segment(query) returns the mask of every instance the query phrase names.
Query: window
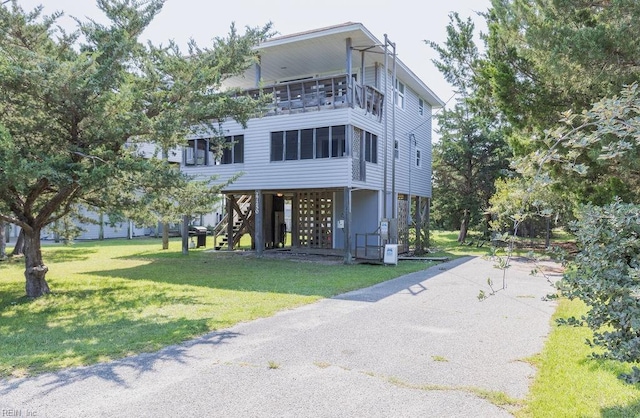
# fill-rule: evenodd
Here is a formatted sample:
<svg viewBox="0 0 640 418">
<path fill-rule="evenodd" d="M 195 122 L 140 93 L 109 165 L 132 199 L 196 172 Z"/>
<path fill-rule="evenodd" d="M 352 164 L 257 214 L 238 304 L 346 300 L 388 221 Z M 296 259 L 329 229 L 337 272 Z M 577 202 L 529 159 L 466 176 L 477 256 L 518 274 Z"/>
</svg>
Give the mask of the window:
<svg viewBox="0 0 640 418">
<path fill-rule="evenodd" d="M 333 126 L 331 132 L 331 156 L 335 158 L 336 157 L 341 157 L 346 154 L 345 149 L 346 142 L 345 139 L 345 126 Z"/>
<path fill-rule="evenodd" d="M 377 163 L 377 136 L 368 132 L 365 132 L 365 161 L 373 163 Z"/>
<path fill-rule="evenodd" d="M 397 160 L 399 157 L 399 143 L 397 139 L 395 140 L 394 141 L 394 156 Z"/>
<path fill-rule="evenodd" d="M 396 78 L 396 89 L 395 94 L 396 100 L 396 104 L 399 108 L 404 109 L 405 107 L 405 85 L 398 80 Z"/>
<path fill-rule="evenodd" d="M 285 138 L 285 160 L 298 160 L 298 130 L 288 131 L 287 130 Z"/>
<path fill-rule="evenodd" d="M 416 158 L 415 161 L 416 167 L 420 168 L 421 166 L 421 151 L 420 149 L 416 149 L 416 155 L 415 153 Z"/>
<path fill-rule="evenodd" d="M 284 143 L 283 145 L 284 137 L 284 131 L 271 132 L 271 161 L 284 161 Z"/>
<path fill-rule="evenodd" d="M 424 100 L 421 98 L 419 98 L 418 103 L 419 104 L 418 108 L 418 112 L 420 116 L 424 116 Z"/>
<path fill-rule="evenodd" d="M 239 135 L 232 137 L 234 142 L 233 149 L 233 163 L 244 163 L 244 135 Z"/>
<path fill-rule="evenodd" d="M 220 158 L 220 163 L 223 164 L 232 164 L 233 162 L 233 149 L 229 147 L 231 146 L 229 144 L 230 140 L 226 139 L 224 147 L 222 149 L 222 154 Z"/>
<path fill-rule="evenodd" d="M 304 160 L 318 158 L 339 158 L 348 155 L 348 151 L 346 147 L 346 126 L 342 125 L 338 126 L 325 127 L 310 129 L 271 132 L 271 161 L 300 160 Z"/>
<path fill-rule="evenodd" d="M 236 164 L 244 162 L 244 135 L 237 135 L 233 136 L 226 136 L 223 143 L 210 138 L 207 140 L 209 152 L 208 151 L 209 160 L 212 164 L 215 160 L 215 164 Z"/>
<path fill-rule="evenodd" d="M 302 129 L 300 136 L 300 159 L 314 159 L 314 129 Z"/>
<path fill-rule="evenodd" d="M 325 128 L 318 128 L 316 131 L 316 158 L 328 158 L 329 156 L 330 145 L 329 136 L 329 128 L 327 127 Z"/>
<path fill-rule="evenodd" d="M 244 163 L 244 135 L 237 135 L 235 136 L 229 136 L 225 137 L 224 145 L 222 146 L 214 141 L 210 142 L 209 149 L 212 155 L 218 156 L 217 164 L 225 164 Z"/>
<path fill-rule="evenodd" d="M 208 151 L 207 153 L 208 145 L 208 139 L 193 139 L 188 141 L 187 145 L 184 150 L 184 164 L 188 166 L 204 165 L 208 165 Z"/>
</svg>

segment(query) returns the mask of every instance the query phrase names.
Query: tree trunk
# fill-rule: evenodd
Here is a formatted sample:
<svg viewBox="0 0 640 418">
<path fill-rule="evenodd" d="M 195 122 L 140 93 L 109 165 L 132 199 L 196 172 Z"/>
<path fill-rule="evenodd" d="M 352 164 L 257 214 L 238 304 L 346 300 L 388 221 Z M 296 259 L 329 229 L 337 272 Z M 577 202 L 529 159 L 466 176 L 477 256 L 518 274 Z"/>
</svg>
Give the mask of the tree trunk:
<svg viewBox="0 0 640 418">
<path fill-rule="evenodd" d="M 162 223 L 162 249 L 166 251 L 169 247 L 169 224 L 165 222 L 166 223 Z"/>
<path fill-rule="evenodd" d="M 468 226 L 470 214 L 469 210 L 465 209 L 464 212 L 463 218 L 461 224 L 459 235 L 457 240 L 460 244 L 465 242 L 468 230 Z"/>
<path fill-rule="evenodd" d="M 189 251 L 189 234 L 188 236 L 189 228 L 189 222 L 190 216 L 184 215 L 183 214 L 182 226 L 181 224 L 182 230 L 182 254 L 184 255 L 188 255 Z"/>
<path fill-rule="evenodd" d="M 6 241 L 5 236 L 6 226 L 5 228 L 6 223 L 4 221 L 0 221 L 0 260 L 2 260 L 6 258 Z"/>
<path fill-rule="evenodd" d="M 40 236 L 40 229 L 35 229 L 30 233 L 24 233 L 25 253 L 25 263 L 26 293 L 27 297 L 34 298 L 40 297 L 51 292 L 45 278 L 48 268 L 43 262 L 42 258 Z M 25 231 L 23 229 L 21 234 Z"/>
<path fill-rule="evenodd" d="M 25 251 L 25 246 L 24 231 L 25 230 L 21 229 L 16 241 L 14 248 L 11 254 L 12 257 L 15 256 L 23 255 Z"/>
</svg>

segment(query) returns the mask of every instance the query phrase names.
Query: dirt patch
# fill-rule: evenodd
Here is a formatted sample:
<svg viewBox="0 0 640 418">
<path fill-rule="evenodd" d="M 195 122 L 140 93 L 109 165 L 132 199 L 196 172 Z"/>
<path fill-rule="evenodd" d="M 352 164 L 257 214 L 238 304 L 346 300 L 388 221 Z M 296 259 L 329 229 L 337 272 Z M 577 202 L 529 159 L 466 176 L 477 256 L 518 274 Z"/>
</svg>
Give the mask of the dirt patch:
<svg viewBox="0 0 640 418">
<path fill-rule="evenodd" d="M 289 260 L 297 262 L 314 263 L 326 265 L 334 265 L 343 264 L 344 260 L 342 256 L 317 254 L 311 254 L 303 251 L 287 250 L 269 250 L 263 252 L 262 258 L 285 260 Z M 244 257 L 250 257 L 255 258 L 257 254 L 253 251 L 239 251 L 232 254 Z"/>
</svg>

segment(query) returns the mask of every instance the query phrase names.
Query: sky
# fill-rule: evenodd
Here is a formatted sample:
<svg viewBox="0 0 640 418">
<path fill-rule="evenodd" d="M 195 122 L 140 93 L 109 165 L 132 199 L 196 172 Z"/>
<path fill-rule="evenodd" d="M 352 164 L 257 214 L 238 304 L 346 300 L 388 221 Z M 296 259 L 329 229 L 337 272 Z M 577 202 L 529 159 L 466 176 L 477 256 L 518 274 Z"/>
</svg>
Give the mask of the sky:
<svg viewBox="0 0 640 418">
<path fill-rule="evenodd" d="M 219 1 L 193 0 L 166 0 L 163 9 L 143 34 L 142 39 L 165 44 L 171 38 L 183 48 L 191 37 L 200 45 L 207 46 L 213 38 L 226 36 L 232 23 L 238 28 L 262 26 L 271 21 L 273 28 L 280 36 L 348 22 L 361 22 L 375 37 L 382 41 L 386 33 L 391 42 L 395 42 L 398 57 L 446 103 L 453 95 L 452 89 L 432 63 L 437 54 L 423 41 L 428 40 L 443 44 L 446 39 L 446 27 L 449 13 L 455 11 L 463 18 L 472 17 L 478 31 L 486 31 L 483 19 L 476 13 L 486 11 L 490 4 L 490 0 L 434 0 L 420 2 L 416 0 L 368 0 L 319 0 L 315 1 L 285 0 L 241 0 Z M 43 5 L 45 15 L 61 10 L 67 17 L 60 22 L 62 26 L 68 28 L 72 26 L 71 16 L 84 20 L 88 17 L 100 21 L 104 18 L 93 0 L 17 0 L 24 10 L 29 10 L 39 5 Z"/>
</svg>

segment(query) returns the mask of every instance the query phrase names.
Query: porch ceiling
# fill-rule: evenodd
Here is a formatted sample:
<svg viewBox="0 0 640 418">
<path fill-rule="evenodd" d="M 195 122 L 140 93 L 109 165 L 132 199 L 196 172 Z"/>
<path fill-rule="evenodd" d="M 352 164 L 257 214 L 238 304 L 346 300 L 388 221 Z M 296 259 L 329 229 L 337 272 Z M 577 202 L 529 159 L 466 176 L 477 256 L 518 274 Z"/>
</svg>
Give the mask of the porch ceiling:
<svg viewBox="0 0 640 418">
<path fill-rule="evenodd" d="M 353 47 L 357 49 L 364 47 L 370 47 L 380 42 L 367 35 L 361 28 L 360 24 L 352 24 L 348 26 L 344 25 L 333 28 L 274 38 L 262 44 L 258 48 L 261 59 L 261 76 L 265 85 L 274 84 L 304 77 L 314 77 L 322 75 L 344 74 L 346 66 L 346 39 L 351 38 Z M 255 87 L 255 68 L 251 67 L 245 72 L 244 76 L 229 79 L 227 84 L 247 89 Z M 373 65 L 375 61 L 382 63 L 384 59 L 384 50 L 379 45 L 376 49 L 378 54 L 366 54 L 366 66 Z M 359 53 L 354 53 L 352 65 L 356 68 L 361 66 L 361 57 Z"/>
<path fill-rule="evenodd" d="M 261 75 L 264 86 L 307 77 L 314 77 L 328 75 L 344 74 L 346 69 L 346 39 L 350 37 L 353 50 L 352 65 L 355 70 L 362 66 L 360 50 L 366 49 L 364 67 L 373 66 L 375 62 L 382 66 L 385 60 L 383 43 L 371 34 L 362 24 L 349 22 L 344 24 L 270 39 L 259 46 L 261 61 Z M 444 103 L 410 70 L 398 59 L 397 74 L 407 84 L 421 95 L 434 107 L 441 107 Z M 248 89 L 256 87 L 256 70 L 253 65 L 243 76 L 230 78 L 224 85 Z M 391 49 L 389 51 L 389 68 L 392 64 Z M 373 80 L 365 80 L 365 84 L 373 84 Z"/>
</svg>

